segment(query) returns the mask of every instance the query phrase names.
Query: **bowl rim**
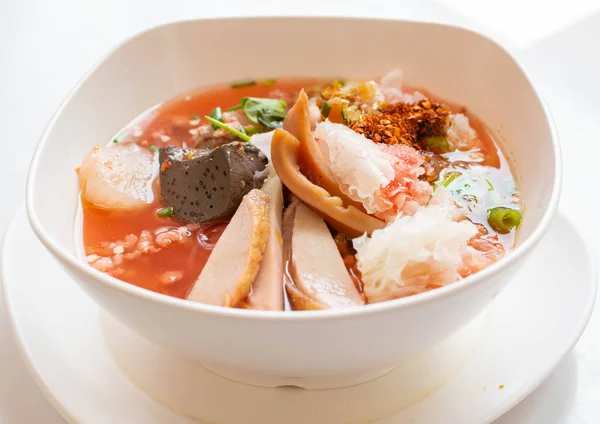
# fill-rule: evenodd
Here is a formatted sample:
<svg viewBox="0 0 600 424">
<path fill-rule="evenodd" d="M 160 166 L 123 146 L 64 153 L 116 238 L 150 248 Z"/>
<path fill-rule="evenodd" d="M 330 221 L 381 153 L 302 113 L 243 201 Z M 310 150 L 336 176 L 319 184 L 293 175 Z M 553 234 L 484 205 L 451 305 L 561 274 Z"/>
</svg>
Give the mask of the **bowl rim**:
<svg viewBox="0 0 600 424">
<path fill-rule="evenodd" d="M 457 25 L 424 20 L 331 16 L 313 16 L 305 15 L 295 16 L 277 15 L 269 16 L 200 18 L 174 21 L 152 26 L 125 39 L 114 46 L 90 67 L 69 92 L 56 110 L 40 137 L 30 164 L 26 186 L 26 209 L 31 226 L 38 238 L 53 255 L 64 264 L 75 269 L 95 283 L 102 284 L 108 289 L 130 297 L 153 303 L 163 307 L 176 308 L 222 318 L 267 321 L 279 320 L 286 321 L 318 321 L 390 313 L 402 309 L 411 309 L 420 305 L 456 295 L 472 286 L 481 284 L 528 254 L 538 243 L 546 233 L 557 211 L 562 185 L 562 161 L 560 144 L 557 131 L 549 109 L 541 94 L 520 61 L 506 48 L 499 42 L 477 31 Z M 148 290 L 123 281 L 96 270 L 61 248 L 45 230 L 36 213 L 34 197 L 34 183 L 47 139 L 72 97 L 97 69 L 102 64 L 119 49 L 128 43 L 149 33 L 171 26 L 209 21 L 219 21 L 223 23 L 241 20 L 299 20 L 303 21 L 320 20 L 344 20 L 405 23 L 444 27 L 465 32 L 490 42 L 508 56 L 518 68 L 529 84 L 540 103 L 548 124 L 554 155 L 554 177 L 551 195 L 546 210 L 531 234 L 508 255 L 487 268 L 465 278 L 437 289 L 397 299 L 376 303 L 345 308 L 310 311 L 271 311 L 231 308 L 209 305 L 169 296 Z"/>
</svg>

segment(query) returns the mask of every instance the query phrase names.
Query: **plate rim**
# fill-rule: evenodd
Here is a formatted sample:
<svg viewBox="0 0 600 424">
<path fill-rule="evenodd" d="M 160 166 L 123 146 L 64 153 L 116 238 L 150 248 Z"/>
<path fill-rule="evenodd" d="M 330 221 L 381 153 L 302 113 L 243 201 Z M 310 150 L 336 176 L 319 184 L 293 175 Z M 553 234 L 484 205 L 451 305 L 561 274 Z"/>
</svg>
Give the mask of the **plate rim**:
<svg viewBox="0 0 600 424">
<path fill-rule="evenodd" d="M 590 292 L 589 300 L 583 309 L 578 323 L 576 327 L 578 330 L 573 332 L 568 344 L 566 343 L 562 353 L 555 360 L 545 373 L 541 374 L 536 381 L 532 381 L 529 385 L 525 385 L 524 390 L 518 396 L 514 396 L 511 402 L 513 404 L 503 411 L 491 416 L 490 424 L 500 418 L 509 411 L 518 405 L 530 395 L 547 380 L 549 376 L 553 373 L 561 362 L 573 349 L 582 336 L 588 325 L 595 307 L 598 293 L 598 264 L 592 252 L 591 245 L 585 232 L 564 213 L 558 208 L 557 212 L 552 221 L 549 227 L 549 231 L 557 221 L 562 220 L 574 232 L 581 243 L 585 251 L 585 262 L 588 264 L 590 273 L 590 282 L 589 286 Z M 546 233 L 541 241 L 543 243 Z"/>
<path fill-rule="evenodd" d="M 11 335 L 20 357 L 24 364 L 30 376 L 42 393 L 52 406 L 67 423 L 71 424 L 78 423 L 76 416 L 72 415 L 51 390 L 49 386 L 42 376 L 41 372 L 37 366 L 20 330 L 17 323 L 16 314 L 9 293 L 6 282 L 8 279 L 5 263 L 7 259 L 9 248 L 9 242 L 13 232 L 19 223 L 19 219 L 26 219 L 25 203 L 21 203 L 10 222 L 2 237 L 2 244 L 0 247 L 0 289 L 2 293 L 3 302 L 6 312 Z"/>
</svg>

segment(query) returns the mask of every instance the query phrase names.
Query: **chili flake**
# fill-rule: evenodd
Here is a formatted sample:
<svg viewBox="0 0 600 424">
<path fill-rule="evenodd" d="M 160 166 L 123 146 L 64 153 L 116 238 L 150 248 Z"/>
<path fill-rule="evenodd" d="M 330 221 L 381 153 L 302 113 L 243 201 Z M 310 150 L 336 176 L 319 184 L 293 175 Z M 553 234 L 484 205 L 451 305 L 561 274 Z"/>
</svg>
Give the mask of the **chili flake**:
<svg viewBox="0 0 600 424">
<path fill-rule="evenodd" d="M 402 144 L 418 148 L 424 148 L 421 144 L 426 137 L 445 135 L 447 119 L 451 112 L 447 107 L 429 100 L 422 100 L 414 104 L 400 103 L 385 105 L 369 114 L 364 115 L 357 121 L 350 123 L 349 127 L 353 130 L 376 142 L 380 142 L 388 144 Z"/>
<path fill-rule="evenodd" d="M 171 162 L 168 160 L 166 160 L 162 163 L 161 168 L 161 172 L 163 172 L 171 167 Z"/>
</svg>

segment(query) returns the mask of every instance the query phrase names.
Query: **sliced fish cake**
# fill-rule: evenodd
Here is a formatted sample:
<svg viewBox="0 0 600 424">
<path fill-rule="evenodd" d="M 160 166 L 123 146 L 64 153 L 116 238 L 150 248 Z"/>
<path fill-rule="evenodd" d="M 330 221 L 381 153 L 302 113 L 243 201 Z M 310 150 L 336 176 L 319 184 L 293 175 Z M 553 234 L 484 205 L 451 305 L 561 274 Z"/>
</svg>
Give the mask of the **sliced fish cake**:
<svg viewBox="0 0 600 424">
<path fill-rule="evenodd" d="M 314 309 L 318 306 L 325 308 L 341 308 L 364 304 L 364 301 L 350 276 L 329 230 L 322 217 L 302 203 L 297 203 L 295 211 L 291 242 L 291 252 L 290 271 L 296 288 L 306 296 L 302 297 L 293 290 L 287 289 L 302 305 L 310 305 L 309 309 Z"/>
<path fill-rule="evenodd" d="M 243 199 L 234 215 L 217 243 L 200 275 L 189 292 L 187 299 L 202 303 L 230 307 L 235 307 L 249 295 L 253 283 L 258 273 L 268 239 L 270 226 L 269 209 L 270 200 L 268 195 L 260 190 L 253 188 Z"/>
</svg>

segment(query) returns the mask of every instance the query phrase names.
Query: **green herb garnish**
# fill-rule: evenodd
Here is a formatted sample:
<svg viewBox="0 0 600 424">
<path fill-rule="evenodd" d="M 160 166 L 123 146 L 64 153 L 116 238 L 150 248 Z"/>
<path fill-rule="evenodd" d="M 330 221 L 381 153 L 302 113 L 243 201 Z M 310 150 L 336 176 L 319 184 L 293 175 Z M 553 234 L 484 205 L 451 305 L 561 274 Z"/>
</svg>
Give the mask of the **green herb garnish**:
<svg viewBox="0 0 600 424">
<path fill-rule="evenodd" d="M 253 125 L 248 125 L 244 127 L 245 134 L 249 135 L 253 135 L 258 133 L 260 132 L 259 128 Z"/>
<path fill-rule="evenodd" d="M 451 172 L 445 175 L 443 180 L 435 184 L 434 189 L 434 190 L 438 188 L 440 186 L 442 186 L 446 188 L 457 178 L 462 174 L 458 172 Z"/>
<path fill-rule="evenodd" d="M 222 111 L 220 107 L 217 107 L 213 109 L 210 114 L 210 117 L 220 122 L 223 122 Z M 212 126 L 213 130 L 216 130 L 220 127 L 212 123 Z"/>
<path fill-rule="evenodd" d="M 522 216 L 520 212 L 514 209 L 503 207 L 496 207 L 488 210 L 488 223 L 495 231 L 501 234 L 507 234 L 514 228 L 521 224 Z"/>
<path fill-rule="evenodd" d="M 221 122 L 214 119 L 209 116 L 205 116 L 205 119 L 214 125 L 215 125 L 219 128 L 225 129 L 227 131 L 233 134 L 240 139 L 246 142 L 250 140 L 249 136 L 231 127 L 226 124 Z"/>
<path fill-rule="evenodd" d="M 330 106 L 329 102 L 325 101 L 322 106 L 321 111 L 321 115 L 325 118 L 327 118 L 331 110 L 331 104 Z"/>
<path fill-rule="evenodd" d="M 228 109 L 229 111 L 242 109 L 250 121 L 254 122 L 256 124 L 260 124 L 270 129 L 281 128 L 284 119 L 286 115 L 286 109 L 287 105 L 285 101 L 277 99 L 263 98 L 245 97 L 241 99 L 240 104 L 232 107 Z"/>
<path fill-rule="evenodd" d="M 447 151 L 450 147 L 446 137 L 442 136 L 431 136 L 424 139 L 423 142 L 426 150 L 431 151 L 435 153 L 443 153 Z"/>
<path fill-rule="evenodd" d="M 200 116 L 199 115 L 194 113 L 192 116 L 192 120 L 199 120 L 200 118 Z"/>
<path fill-rule="evenodd" d="M 248 119 L 255 123 L 260 123 L 259 118 L 261 115 L 264 120 L 283 121 L 286 114 L 286 102 L 282 100 L 263 98 L 243 98 L 242 103 L 243 109 Z M 275 127 L 279 127 L 282 125 L 278 125 Z"/>
<path fill-rule="evenodd" d="M 445 187 L 448 187 L 455 179 L 461 175 L 459 172 L 453 172 L 449 174 L 445 176 L 445 177 L 441 184 L 442 185 Z"/>
<path fill-rule="evenodd" d="M 262 81 L 262 83 L 263 85 L 268 86 L 273 84 L 278 81 L 276 80 L 278 79 L 266 79 Z"/>
<path fill-rule="evenodd" d="M 274 129 L 281 128 L 283 124 L 283 121 L 285 117 L 285 112 L 283 112 L 283 116 L 275 111 L 267 109 L 265 110 L 258 110 L 256 117 L 258 123 L 269 129 Z"/>
<path fill-rule="evenodd" d="M 243 108 L 242 104 L 240 102 L 240 104 L 230 107 L 226 110 L 230 111 L 234 111 L 239 110 Z"/>
<path fill-rule="evenodd" d="M 174 208 L 172 207 L 166 207 L 157 211 L 158 218 L 159 217 L 168 217 L 172 215 L 174 211 Z"/>
<path fill-rule="evenodd" d="M 345 85 L 345 80 L 339 79 L 335 81 L 340 87 L 344 87 Z"/>
<path fill-rule="evenodd" d="M 485 180 L 489 187 L 489 191 L 493 191 L 495 190 L 494 187 L 490 181 L 486 178 Z"/>
<path fill-rule="evenodd" d="M 253 80 L 244 80 L 231 84 L 232 89 L 233 88 L 240 88 L 255 85 L 257 81 Z"/>
<path fill-rule="evenodd" d="M 117 139 L 113 139 L 113 143 L 118 143 L 119 141 Z"/>
<path fill-rule="evenodd" d="M 348 114 L 348 108 L 349 107 L 345 106 L 341 108 L 341 113 L 343 121 L 344 124 L 347 125 L 351 122 L 350 121 Z"/>
<path fill-rule="evenodd" d="M 155 152 L 159 152 L 160 149 L 156 146 L 155 145 L 151 145 L 150 144 L 149 149 Z"/>
</svg>

